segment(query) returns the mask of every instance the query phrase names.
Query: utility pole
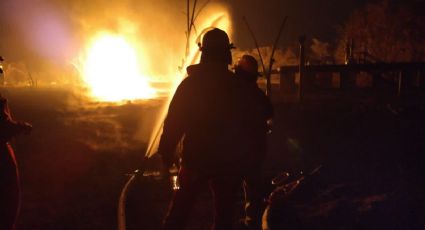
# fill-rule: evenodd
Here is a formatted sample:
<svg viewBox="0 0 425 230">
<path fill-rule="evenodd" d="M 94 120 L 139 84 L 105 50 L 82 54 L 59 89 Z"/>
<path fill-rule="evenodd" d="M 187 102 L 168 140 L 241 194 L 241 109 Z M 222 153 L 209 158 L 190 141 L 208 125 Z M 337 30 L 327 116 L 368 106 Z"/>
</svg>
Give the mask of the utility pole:
<svg viewBox="0 0 425 230">
<path fill-rule="evenodd" d="M 303 35 L 299 37 L 299 78 L 298 97 L 298 102 L 302 102 L 304 94 L 305 68 L 305 44 L 306 37 Z"/>
</svg>

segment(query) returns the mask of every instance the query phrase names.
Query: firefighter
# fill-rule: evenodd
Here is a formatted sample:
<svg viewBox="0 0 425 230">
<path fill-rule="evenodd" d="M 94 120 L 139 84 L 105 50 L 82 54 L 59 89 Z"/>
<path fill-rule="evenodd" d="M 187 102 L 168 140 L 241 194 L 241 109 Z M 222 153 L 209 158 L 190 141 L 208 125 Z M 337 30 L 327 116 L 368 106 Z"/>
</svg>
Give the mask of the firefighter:
<svg viewBox="0 0 425 230">
<path fill-rule="evenodd" d="M 19 176 L 15 155 L 13 150 L 9 142 L 15 136 L 22 133 L 29 133 L 31 130 L 31 125 L 25 122 L 18 122 L 13 120 L 8 105 L 7 100 L 0 95 L 0 205 L 0 229 L 10 230 L 15 228 L 15 227 L 20 205 L 20 199 Z"/>
<path fill-rule="evenodd" d="M 258 72 L 258 63 L 254 57 L 249 55 L 243 55 L 235 67 L 235 74 L 248 89 L 245 99 L 249 106 L 250 119 L 247 123 L 249 128 L 245 134 L 246 142 L 250 146 L 252 161 L 245 174 L 243 185 L 245 193 L 245 218 L 241 221 L 242 228 L 249 229 L 261 229 L 261 218 L 264 208 L 265 187 L 261 169 L 266 156 L 267 146 L 267 134 L 270 129 L 269 125 L 273 116 L 273 107 L 269 99 L 257 85 L 257 79 L 260 75 Z"/>
<path fill-rule="evenodd" d="M 242 179 L 242 173 L 244 169 L 245 151 L 243 147 L 242 129 L 246 126 L 240 118 L 245 112 L 242 104 L 244 94 L 240 82 L 228 68 L 232 61 L 231 50 L 233 46 L 229 41 L 228 35 L 222 30 L 215 28 L 205 33 L 200 46 L 201 54 L 201 63 L 187 67 L 188 75 L 178 87 L 169 107 L 158 151 L 161 155 L 166 169 L 170 168 L 172 164 L 177 162 L 175 152 L 177 144 L 183 139 L 180 170 L 178 175 L 180 189 L 175 191 L 166 217 L 164 221 L 164 229 L 184 229 L 187 220 L 196 198 L 203 189 L 209 185 L 213 193 L 214 205 L 214 224 L 213 229 L 227 230 L 232 229 L 235 223 L 235 208 Z"/>
</svg>

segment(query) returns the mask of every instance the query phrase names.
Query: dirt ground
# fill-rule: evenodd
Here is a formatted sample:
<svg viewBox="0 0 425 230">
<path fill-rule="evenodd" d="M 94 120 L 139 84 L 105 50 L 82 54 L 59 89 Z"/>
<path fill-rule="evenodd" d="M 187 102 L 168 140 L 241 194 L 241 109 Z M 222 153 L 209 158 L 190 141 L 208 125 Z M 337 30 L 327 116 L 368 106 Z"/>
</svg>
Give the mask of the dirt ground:
<svg viewBox="0 0 425 230">
<path fill-rule="evenodd" d="M 310 221 L 311 217 L 297 216 L 298 220 L 315 224 L 316 229 L 368 229 L 385 227 L 389 229 L 425 229 L 424 217 L 425 213 L 424 157 L 425 149 L 425 101 L 423 97 L 412 97 L 403 102 L 392 96 L 357 91 L 353 92 L 323 92 L 308 96 L 305 102 L 300 104 L 278 99 L 274 102 L 276 111 L 273 132 L 270 136 L 269 151 L 264 170 L 266 178 L 271 178 L 284 170 L 294 172 L 323 165 L 323 172 L 319 175 L 321 186 L 342 185 L 349 189 L 330 196 L 326 201 L 318 199 L 326 189 L 313 194 L 310 183 L 296 191 L 286 206 L 293 213 L 306 213 L 306 207 L 316 207 L 322 215 L 320 220 Z M 152 120 L 157 114 L 162 104 L 161 100 L 145 101 L 120 105 L 84 103 L 69 90 L 60 88 L 2 88 L 0 92 L 8 99 L 15 119 L 27 121 L 33 124 L 34 128 L 31 136 L 20 136 L 13 141 L 22 178 L 22 206 L 18 229 L 117 229 L 117 205 L 120 191 L 128 178 L 126 174 L 139 167 L 146 148 L 146 138 L 134 138 L 146 135 L 139 130 L 152 130 Z M 127 210 L 128 229 L 157 229 L 170 197 L 169 187 L 153 179 L 140 177 L 129 191 Z M 339 204 L 324 209 L 322 205 L 343 201 L 347 203 L 360 202 L 377 196 L 382 198 L 369 203 L 365 211 L 348 215 L 359 225 L 344 228 L 335 220 L 345 220 Z M 210 196 L 207 192 L 200 197 L 190 229 L 207 229 L 211 221 Z M 277 207 L 272 221 L 278 222 L 282 218 L 279 213 L 284 212 Z M 305 229 L 294 223 L 284 225 L 288 229 Z M 281 99 L 291 95 L 275 95 Z M 331 209 L 340 214 L 332 214 Z M 369 227 L 361 225 L 367 223 Z"/>
</svg>

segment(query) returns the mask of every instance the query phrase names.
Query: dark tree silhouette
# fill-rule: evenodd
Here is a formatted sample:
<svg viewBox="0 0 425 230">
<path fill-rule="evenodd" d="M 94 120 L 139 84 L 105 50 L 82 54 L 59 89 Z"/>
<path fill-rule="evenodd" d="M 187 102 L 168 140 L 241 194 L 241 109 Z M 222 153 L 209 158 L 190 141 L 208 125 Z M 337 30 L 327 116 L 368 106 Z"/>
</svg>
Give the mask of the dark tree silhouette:
<svg viewBox="0 0 425 230">
<path fill-rule="evenodd" d="M 418 1 L 405 1 L 407 2 L 383 0 L 377 3 L 368 3 L 363 8 L 352 13 L 348 20 L 341 28 L 338 48 L 336 54 L 336 59 L 340 62 L 344 61 L 346 46 L 352 42 L 354 55 L 355 58 L 362 58 L 365 54 L 373 59 L 388 62 L 400 62 L 425 61 L 425 13 L 425 3 Z"/>
</svg>

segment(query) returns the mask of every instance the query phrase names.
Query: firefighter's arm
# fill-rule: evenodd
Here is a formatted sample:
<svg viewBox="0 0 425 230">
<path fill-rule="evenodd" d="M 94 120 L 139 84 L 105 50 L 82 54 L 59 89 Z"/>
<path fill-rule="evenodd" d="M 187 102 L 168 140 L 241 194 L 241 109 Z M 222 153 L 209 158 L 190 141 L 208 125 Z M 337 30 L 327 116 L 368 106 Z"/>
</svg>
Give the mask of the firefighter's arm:
<svg viewBox="0 0 425 230">
<path fill-rule="evenodd" d="M 2 139 L 7 139 L 7 140 L 16 136 L 23 133 L 26 134 L 31 132 L 32 128 L 32 127 L 29 123 L 25 122 L 21 122 L 15 121 L 12 119 L 10 111 L 8 105 L 7 100 L 0 95 L 0 131 Z"/>
<path fill-rule="evenodd" d="M 9 138 L 11 138 L 21 134 L 28 134 L 30 133 L 32 129 L 32 125 L 26 122 L 21 122 L 10 120 L 6 120 L 8 121 L 2 121 L 0 127 L 1 132 L 6 136 Z"/>
<path fill-rule="evenodd" d="M 164 122 L 163 132 L 161 138 L 159 146 L 158 151 L 162 158 L 164 166 L 167 169 L 171 168 L 173 164 L 178 162 L 176 154 L 176 149 L 177 145 L 183 136 L 187 117 L 187 102 L 186 97 L 187 91 L 185 86 L 185 82 L 182 82 L 177 89 L 175 94 L 170 104 L 167 116 Z"/>
<path fill-rule="evenodd" d="M 30 123 L 21 121 L 15 121 L 15 126 L 14 124 L 16 131 L 17 129 L 17 134 L 30 134 L 32 130 L 32 125 Z"/>
</svg>

